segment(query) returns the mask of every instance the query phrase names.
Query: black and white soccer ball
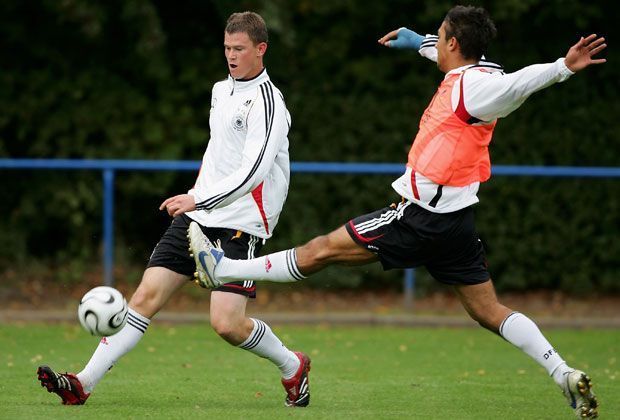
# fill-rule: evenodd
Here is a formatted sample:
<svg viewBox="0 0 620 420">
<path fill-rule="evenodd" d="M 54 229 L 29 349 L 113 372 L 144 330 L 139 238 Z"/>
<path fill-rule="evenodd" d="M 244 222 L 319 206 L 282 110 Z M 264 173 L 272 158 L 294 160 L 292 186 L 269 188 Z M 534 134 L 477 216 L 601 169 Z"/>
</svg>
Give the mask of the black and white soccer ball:
<svg viewBox="0 0 620 420">
<path fill-rule="evenodd" d="M 91 335 L 100 336 L 112 336 L 125 326 L 127 320 L 128 310 L 128 306 L 125 298 L 117 289 L 106 286 L 100 286 L 92 289 L 85 294 L 81 300 L 78 310 L 78 317 L 81 324 Z"/>
</svg>

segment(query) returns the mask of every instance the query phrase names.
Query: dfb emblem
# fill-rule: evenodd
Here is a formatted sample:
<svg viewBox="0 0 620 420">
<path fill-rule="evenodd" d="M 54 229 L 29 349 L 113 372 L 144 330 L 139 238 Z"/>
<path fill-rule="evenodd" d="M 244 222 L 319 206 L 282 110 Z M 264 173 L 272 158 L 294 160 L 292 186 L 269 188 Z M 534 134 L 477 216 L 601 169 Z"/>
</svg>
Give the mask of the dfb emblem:
<svg viewBox="0 0 620 420">
<path fill-rule="evenodd" d="M 252 100 L 246 100 L 236 111 L 233 117 L 232 125 L 235 130 L 240 131 L 244 130 L 246 128 L 246 124 L 247 116 L 249 112 L 251 104 L 252 104 Z"/>
<path fill-rule="evenodd" d="M 236 116 L 233 123 L 233 128 L 239 131 L 243 130 L 245 126 L 244 121 L 240 116 Z"/>
</svg>

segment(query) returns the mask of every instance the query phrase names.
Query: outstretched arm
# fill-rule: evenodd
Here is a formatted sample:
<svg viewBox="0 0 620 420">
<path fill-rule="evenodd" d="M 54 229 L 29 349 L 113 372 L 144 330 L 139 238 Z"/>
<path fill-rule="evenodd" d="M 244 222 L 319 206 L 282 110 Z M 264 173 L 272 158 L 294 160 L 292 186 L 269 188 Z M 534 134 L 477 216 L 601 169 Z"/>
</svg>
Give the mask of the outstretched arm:
<svg viewBox="0 0 620 420">
<path fill-rule="evenodd" d="M 594 59 L 593 56 L 599 53 L 606 48 L 605 38 L 599 37 L 595 34 L 592 34 L 585 38 L 581 37 L 580 41 L 579 41 L 568 50 L 564 61 L 567 68 L 573 72 L 579 71 L 593 64 L 601 64 L 606 62 L 606 59 Z"/>
<path fill-rule="evenodd" d="M 594 64 L 606 63 L 606 59 L 596 59 L 592 57 L 607 47 L 603 38 L 593 34 L 585 38 L 582 38 L 570 48 L 565 57 L 558 59 L 552 63 L 530 65 L 512 73 L 488 75 L 475 72 L 464 77 L 465 106 L 470 114 L 484 121 L 489 121 L 506 116 L 521 106 L 530 95 L 555 83 L 563 82 L 576 72 Z"/>
</svg>

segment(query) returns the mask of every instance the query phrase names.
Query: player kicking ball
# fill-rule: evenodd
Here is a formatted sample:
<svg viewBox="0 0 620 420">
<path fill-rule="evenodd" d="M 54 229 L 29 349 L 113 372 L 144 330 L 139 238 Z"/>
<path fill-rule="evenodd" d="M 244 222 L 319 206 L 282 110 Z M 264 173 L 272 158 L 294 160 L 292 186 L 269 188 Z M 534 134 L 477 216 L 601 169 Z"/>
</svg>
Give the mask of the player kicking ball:
<svg viewBox="0 0 620 420">
<path fill-rule="evenodd" d="M 568 366 L 530 318 L 505 306 L 498 301 L 486 261 L 485 252 L 475 228 L 473 207 L 478 201 L 477 194 L 480 184 L 490 179 L 490 161 L 488 149 L 497 121 L 519 108 L 532 93 L 567 79 L 588 66 L 606 62 L 593 57 L 606 47 L 605 40 L 593 34 L 581 39 L 562 57 L 551 63 L 531 65 L 513 73 L 504 73 L 501 67 L 482 60 L 490 41 L 496 34 L 495 26 L 485 9 L 457 6 L 449 10 L 436 35 L 423 37 L 405 28 L 390 32 L 377 41 L 387 47 L 416 49 L 422 55 L 436 62 L 445 77 L 421 118 L 418 132 L 410 150 L 404 174 L 393 182 L 392 187 L 403 198 L 400 203 L 354 218 L 333 232 L 315 238 L 304 245 L 254 259 L 238 260 L 227 258 L 225 252 L 212 244 L 195 224 L 189 224 L 191 250 L 198 266 L 197 281 L 205 287 L 216 287 L 242 279 L 282 282 L 300 281 L 332 264 L 359 265 L 379 261 L 386 270 L 425 266 L 435 279 L 452 287 L 469 315 L 483 327 L 498 334 L 530 356 L 545 369 L 562 391 L 579 419 L 598 417 L 598 402 L 592 390 L 592 382 L 586 373 Z"/>
<path fill-rule="evenodd" d="M 287 195 L 290 177 L 288 133 L 291 121 L 282 94 L 272 82 L 263 63 L 268 44 L 267 27 L 262 17 L 254 12 L 233 13 L 226 23 L 223 45 L 229 76 L 213 86 L 209 124 L 211 135 L 195 186 L 189 192 L 166 199 L 159 207 L 174 218 L 154 250 L 140 284 L 130 300 L 127 323 L 117 334 L 103 338 L 83 370 L 76 374 L 55 372 L 48 366 L 39 366 L 38 378 L 42 386 L 59 396 L 65 405 L 78 405 L 84 403 L 107 372 L 123 356 L 133 349 L 143 337 L 154 315 L 162 309 L 173 294 L 191 280 L 196 269 L 196 263 L 188 254 L 187 230 L 191 221 L 211 240 L 220 242 L 228 257 L 251 258 L 257 256 L 266 239 L 272 236 Z M 215 332 L 231 345 L 270 361 L 278 371 L 285 393 L 284 402 L 287 407 L 304 407 L 310 404 L 309 380 L 310 360 L 306 354 L 288 349 L 264 321 L 246 316 L 247 299 L 256 297 L 256 285 L 248 278 L 214 289 L 210 295 L 210 323 Z"/>
</svg>

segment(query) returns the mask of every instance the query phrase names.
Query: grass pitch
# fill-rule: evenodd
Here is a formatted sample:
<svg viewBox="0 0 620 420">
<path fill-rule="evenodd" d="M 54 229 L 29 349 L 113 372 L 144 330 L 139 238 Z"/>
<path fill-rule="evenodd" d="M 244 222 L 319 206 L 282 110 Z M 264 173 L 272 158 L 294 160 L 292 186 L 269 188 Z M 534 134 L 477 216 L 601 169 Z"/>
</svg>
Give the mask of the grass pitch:
<svg viewBox="0 0 620 420">
<path fill-rule="evenodd" d="M 383 418 L 466 419 L 496 418 L 509 419 L 569 419 L 573 416 L 558 388 L 541 368 L 526 356 L 500 338 L 481 329 L 440 329 L 418 328 L 298 326 L 274 327 L 275 331 L 290 349 L 306 351 L 312 358 L 310 407 L 292 409 L 283 407 L 284 395 L 277 370 L 271 363 L 225 343 L 206 325 L 159 325 L 155 321 L 141 342 L 108 373 L 84 406 L 62 406 L 58 397 L 41 388 L 36 378 L 36 366 L 45 363 L 57 370 L 78 372 L 87 361 L 98 342 L 76 325 L 51 325 L 29 324 L 0 325 L 0 418 L 13 419 L 85 418 L 108 419 L 148 418 L 175 419 L 263 419 L 296 418 L 329 419 L 379 419 Z M 588 372 L 592 378 L 601 404 L 601 418 L 611 418 L 620 413 L 620 330 L 549 330 L 546 335 L 569 363 Z"/>
</svg>

